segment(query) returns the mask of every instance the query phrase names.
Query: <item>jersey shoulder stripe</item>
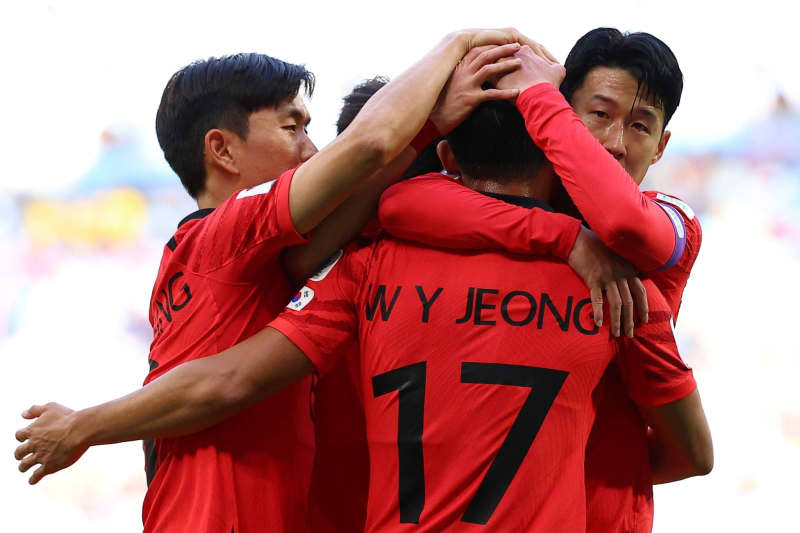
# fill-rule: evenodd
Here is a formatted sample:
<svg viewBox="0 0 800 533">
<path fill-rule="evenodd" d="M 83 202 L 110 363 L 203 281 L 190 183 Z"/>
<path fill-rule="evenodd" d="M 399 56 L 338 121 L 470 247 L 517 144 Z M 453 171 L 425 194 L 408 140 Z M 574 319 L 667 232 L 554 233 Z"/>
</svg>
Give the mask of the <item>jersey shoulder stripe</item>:
<svg viewBox="0 0 800 533">
<path fill-rule="evenodd" d="M 677 198 L 658 192 L 655 197 L 658 202 L 662 203 L 666 203 L 671 205 L 679 209 L 689 221 L 695 218 L 695 214 L 692 208 L 688 204 Z"/>
</svg>

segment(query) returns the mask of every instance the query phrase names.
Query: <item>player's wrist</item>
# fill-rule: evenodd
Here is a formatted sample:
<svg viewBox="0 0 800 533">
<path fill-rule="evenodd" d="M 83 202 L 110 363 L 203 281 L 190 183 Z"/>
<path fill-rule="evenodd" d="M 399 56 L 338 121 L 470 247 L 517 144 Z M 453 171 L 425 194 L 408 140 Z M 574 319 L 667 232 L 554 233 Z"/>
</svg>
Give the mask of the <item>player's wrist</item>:
<svg viewBox="0 0 800 533">
<path fill-rule="evenodd" d="M 70 448 L 77 449 L 75 448 L 88 447 L 98 444 L 102 444 L 100 430 L 96 423 L 97 418 L 94 413 L 94 408 L 89 408 L 71 413 L 65 418 L 66 430 L 66 441 Z"/>
<path fill-rule="evenodd" d="M 442 135 L 438 126 L 430 117 L 425 123 L 421 129 L 410 143 L 410 145 L 419 155 L 429 144 Z"/>
<path fill-rule="evenodd" d="M 516 101 L 518 109 L 527 102 L 535 99 L 547 93 L 557 89 L 557 87 L 550 81 L 536 77 L 531 77 L 516 87 L 521 91 Z"/>
</svg>

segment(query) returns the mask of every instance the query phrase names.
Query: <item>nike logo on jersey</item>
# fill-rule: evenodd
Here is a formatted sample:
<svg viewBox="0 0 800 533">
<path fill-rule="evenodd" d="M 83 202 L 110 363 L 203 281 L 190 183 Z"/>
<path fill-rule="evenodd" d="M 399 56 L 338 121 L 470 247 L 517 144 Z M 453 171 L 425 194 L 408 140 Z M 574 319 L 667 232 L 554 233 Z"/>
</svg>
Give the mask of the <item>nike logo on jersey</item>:
<svg viewBox="0 0 800 533">
<path fill-rule="evenodd" d="M 277 180 L 272 180 L 265 183 L 256 186 L 249 189 L 245 189 L 241 191 L 237 194 L 236 199 L 240 199 L 253 196 L 265 194 L 269 192 L 275 184 Z"/>
</svg>

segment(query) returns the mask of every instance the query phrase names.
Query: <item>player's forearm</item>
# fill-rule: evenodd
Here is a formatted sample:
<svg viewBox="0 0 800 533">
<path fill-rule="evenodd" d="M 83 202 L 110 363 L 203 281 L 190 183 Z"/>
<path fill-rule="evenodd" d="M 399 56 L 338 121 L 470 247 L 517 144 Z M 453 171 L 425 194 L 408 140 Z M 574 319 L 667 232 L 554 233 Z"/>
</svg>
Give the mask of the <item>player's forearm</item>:
<svg viewBox="0 0 800 533">
<path fill-rule="evenodd" d="M 552 163 L 566 190 L 585 219 L 606 245 L 643 271 L 655 270 L 665 264 L 672 255 L 675 245 L 675 233 L 669 218 L 659 206 L 645 196 L 624 169 L 599 143 L 586 128 L 554 85 L 542 83 L 529 88 L 517 98 L 517 105 L 524 117 L 530 135 Z"/>
<path fill-rule="evenodd" d="M 183 364 L 131 394 L 110 402 L 76 412 L 72 416 L 75 439 L 89 446 L 137 440 L 169 437 L 192 433 L 210 427 L 247 405 L 249 399 L 240 394 L 233 394 L 225 380 L 231 377 L 230 372 L 216 370 L 210 358 L 203 358 Z M 252 397 L 251 403 L 258 399 Z"/>
<path fill-rule="evenodd" d="M 376 215 L 378 200 L 385 189 L 398 180 L 418 155 L 413 148 L 407 147 L 387 165 L 381 169 L 365 183 L 350 197 L 313 230 L 309 243 L 287 249 L 282 258 L 284 268 L 291 279 L 299 284 L 304 282 L 338 249 L 358 235 L 361 229 Z"/>
<path fill-rule="evenodd" d="M 71 425 L 76 441 L 88 446 L 136 440 L 171 437 L 192 433 L 210 427 L 275 392 L 297 381 L 313 371 L 311 363 L 296 346 L 273 328 L 265 328 L 258 333 L 219 354 L 190 361 L 182 364 L 135 392 L 113 401 L 74 413 Z"/>
<path fill-rule="evenodd" d="M 700 400 L 699 394 L 696 390 L 688 396 L 682 399 L 662 406 L 641 409 L 645 419 L 652 428 L 648 436 L 652 477 L 653 484 L 667 483 L 690 477 L 708 474 L 713 467 L 713 447 L 710 432 Z"/>
<path fill-rule="evenodd" d="M 445 38 L 437 47 L 416 64 L 382 88 L 371 97 L 345 131 L 298 169 L 293 180 L 290 198 L 290 213 L 299 233 L 310 231 L 325 218 L 365 180 L 400 154 L 420 130 L 430 114 L 451 72 L 466 50 L 468 39 L 460 33 Z"/>
<path fill-rule="evenodd" d="M 545 255 L 566 259 L 575 242 L 580 222 L 567 216 L 536 209 L 531 210 L 509 204 L 474 191 L 448 178 L 425 177 L 396 184 L 387 190 L 381 198 L 379 216 L 382 227 L 390 233 L 398 237 L 436 247 L 461 250 L 496 250 L 522 254 Z"/>
</svg>

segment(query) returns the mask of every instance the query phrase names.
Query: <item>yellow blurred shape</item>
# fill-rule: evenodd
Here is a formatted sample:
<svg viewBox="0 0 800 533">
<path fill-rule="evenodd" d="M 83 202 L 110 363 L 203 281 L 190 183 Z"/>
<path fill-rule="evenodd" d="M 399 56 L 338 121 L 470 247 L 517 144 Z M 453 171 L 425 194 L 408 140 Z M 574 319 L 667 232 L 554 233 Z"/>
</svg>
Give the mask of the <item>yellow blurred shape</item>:
<svg viewBox="0 0 800 533">
<path fill-rule="evenodd" d="M 36 200 L 29 203 L 24 212 L 24 229 L 30 240 L 37 246 L 48 246 L 58 244 L 64 244 L 80 247 L 87 247 L 128 244 L 139 239 L 147 225 L 148 209 L 146 198 L 138 191 L 127 187 L 98 194 L 89 198 L 70 201 Z"/>
</svg>

